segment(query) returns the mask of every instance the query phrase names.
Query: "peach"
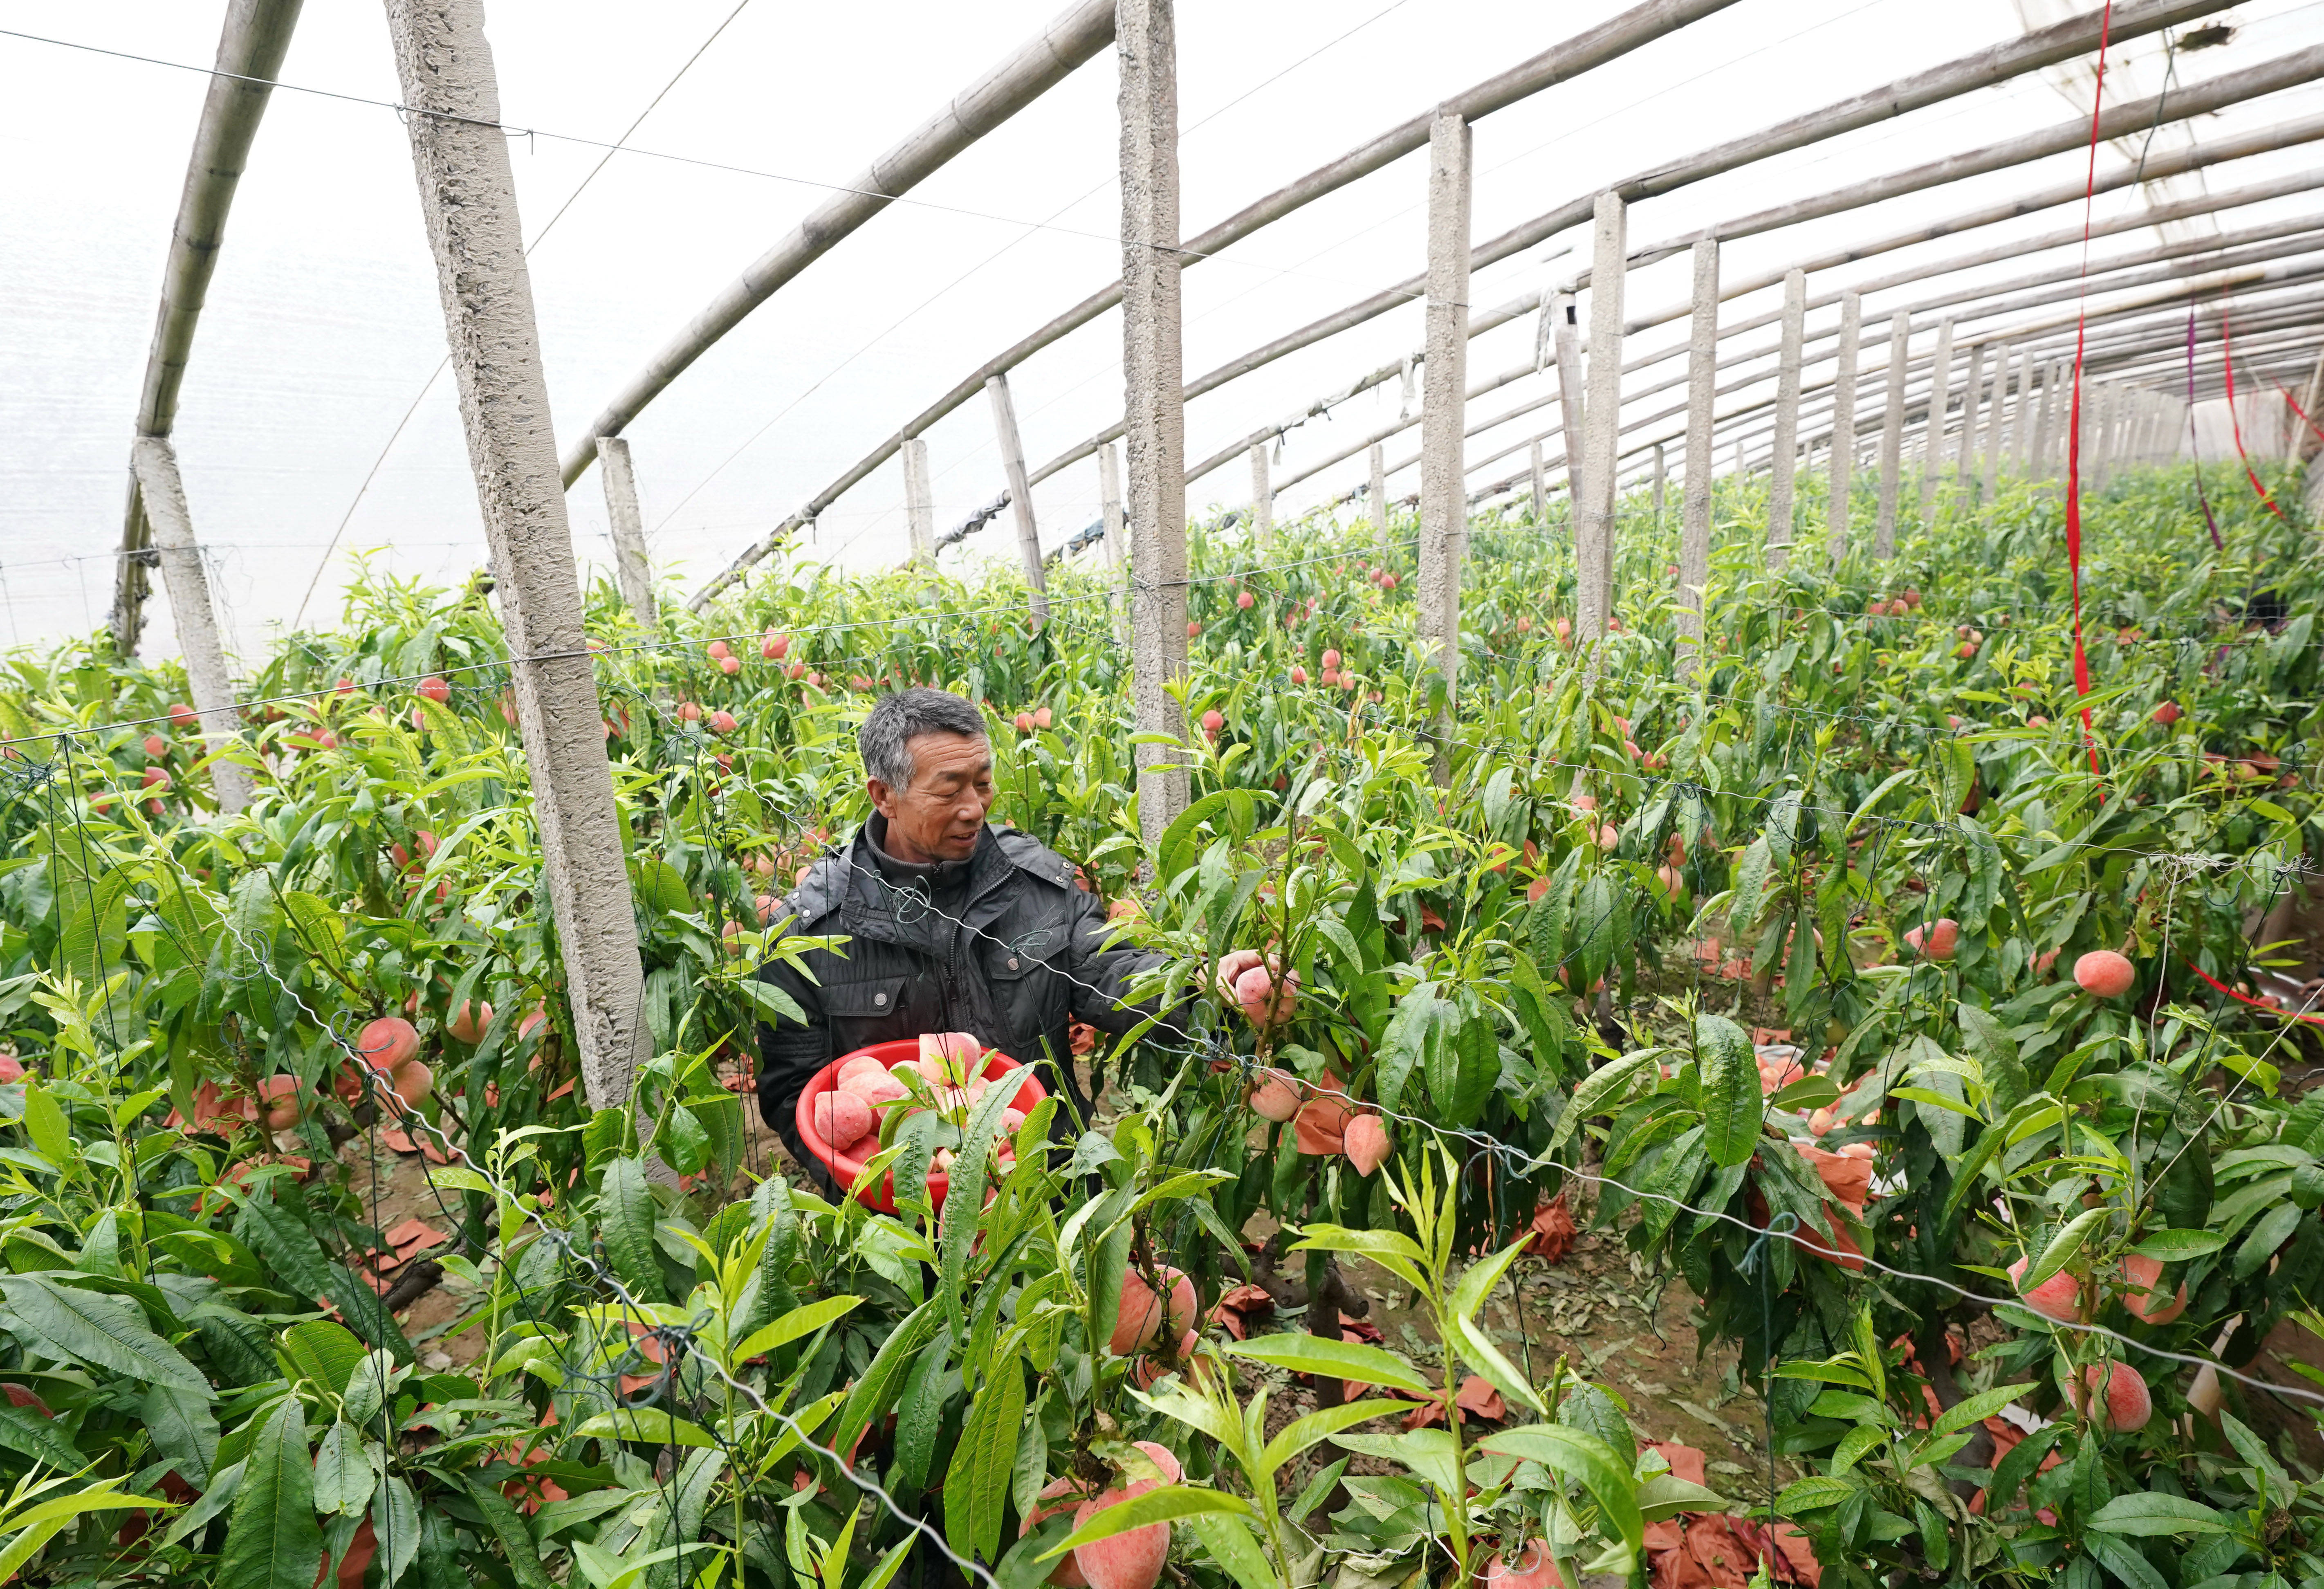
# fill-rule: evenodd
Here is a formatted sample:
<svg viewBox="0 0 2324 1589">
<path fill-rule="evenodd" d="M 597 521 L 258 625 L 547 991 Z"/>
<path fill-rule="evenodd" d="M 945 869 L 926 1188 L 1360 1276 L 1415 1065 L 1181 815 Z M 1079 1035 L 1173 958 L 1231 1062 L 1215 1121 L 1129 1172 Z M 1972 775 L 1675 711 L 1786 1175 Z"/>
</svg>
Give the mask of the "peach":
<svg viewBox="0 0 2324 1589">
<path fill-rule="evenodd" d="M 428 1065 L 415 1058 L 392 1071 L 389 1080 L 390 1085 L 406 1105 L 415 1106 L 423 1102 L 433 1091 L 433 1072 Z"/>
<path fill-rule="evenodd" d="M 199 719 L 193 707 L 183 703 L 173 703 L 166 708 L 169 719 L 172 726 L 180 730 L 189 730 L 198 725 Z"/>
<path fill-rule="evenodd" d="M 1251 1090 L 1247 1101 L 1253 1110 L 1268 1120 L 1279 1122 L 1288 1122 L 1298 1113 L 1300 1102 L 1297 1091 L 1285 1079 L 1274 1078 Z"/>
<path fill-rule="evenodd" d="M 480 1042 L 493 1018 L 493 1012 L 490 1002 L 470 1002 L 463 1004 L 447 1024 L 448 1033 L 462 1042 L 473 1045 Z"/>
<path fill-rule="evenodd" d="M 1256 1026 L 1272 1026 L 1288 1018 L 1297 995 L 1298 979 L 1296 971 L 1286 975 L 1281 989 L 1277 990 L 1271 969 L 1267 965 L 1252 965 L 1237 975 L 1233 987 L 1235 997 L 1248 1019 Z"/>
<path fill-rule="evenodd" d="M 260 1096 L 265 1100 L 263 1123 L 268 1131 L 282 1131 L 296 1125 L 302 1112 L 300 1094 L 303 1090 L 297 1077 L 285 1074 L 267 1076 L 260 1083 Z"/>
<path fill-rule="evenodd" d="M 1480 1578 L 1487 1589 L 1564 1589 L 1547 1543 L 1539 1538 L 1528 1541 L 1514 1564 L 1506 1561 L 1504 1552 L 1496 1552 L 1486 1561 Z"/>
<path fill-rule="evenodd" d="M 1940 919 L 1926 926 L 1909 928 L 1904 936 L 1908 946 L 1929 959 L 1948 960 L 1953 957 L 1958 947 L 1959 923 L 1951 919 Z"/>
<path fill-rule="evenodd" d="M 399 1017 L 386 1017 L 369 1022 L 358 1032 L 355 1045 L 356 1054 L 375 1071 L 389 1072 L 417 1056 L 420 1045 L 419 1035 L 410 1021 Z"/>
<path fill-rule="evenodd" d="M 787 656 L 790 644 L 790 639 L 788 635 L 777 633 L 770 630 L 762 637 L 761 650 L 762 657 L 769 661 L 780 661 Z"/>
<path fill-rule="evenodd" d="M 1344 1152 L 1344 1135 L 1351 1115 L 1343 1097 L 1331 1094 L 1318 1094 L 1303 1104 L 1294 1118 L 1293 1126 L 1297 1151 L 1313 1156 L 1326 1156 Z"/>
<path fill-rule="evenodd" d="M 422 679 L 418 687 L 418 692 L 427 698 L 440 704 L 447 704 L 450 698 L 451 689 L 448 682 L 440 677 L 431 675 Z"/>
<path fill-rule="evenodd" d="M 841 1063 L 835 1076 L 835 1086 L 853 1090 L 858 1081 L 886 1077 L 890 1075 L 887 1066 L 876 1057 L 869 1054 L 858 1054 Z"/>
<path fill-rule="evenodd" d="M 826 1144 L 850 1143 L 873 1129 L 874 1116 L 871 1104 L 853 1092 L 842 1089 L 826 1093 L 818 1097 L 811 1113 L 817 1133 Z"/>
<path fill-rule="evenodd" d="M 2100 949 L 2089 952 L 2079 957 L 2074 967 L 2074 980 L 2083 991 L 2097 998 L 2116 998 L 2130 991 L 2136 980 L 2135 967 L 2126 957 L 2116 951 Z"/>
<path fill-rule="evenodd" d="M 2127 1290 L 2124 1296 L 2125 1306 L 2133 1316 L 2150 1325 L 2166 1325 L 2180 1316 L 2188 1303 L 2188 1289 L 2183 1282 L 2178 1287 L 2175 1298 L 2166 1305 L 2159 1305 L 2153 1289 L 2163 1266 L 2158 1260 L 2137 1253 L 2126 1254 L 2123 1262 L 2124 1278 L 2137 1289 Z"/>
<path fill-rule="evenodd" d="M 1038 1505 L 1020 1523 L 1019 1538 L 1028 1535 L 1047 1517 L 1073 1510 L 1086 1495 L 1080 1481 L 1070 1475 L 1058 1477 L 1040 1492 L 1040 1501 L 1056 1503 Z M 1056 1560 L 1046 1582 L 1061 1589 L 1087 1589 L 1089 1580 L 1082 1575 L 1077 1552 L 1069 1552 Z"/>
<path fill-rule="evenodd" d="M 909 1096 L 908 1085 L 883 1068 L 875 1076 L 858 1075 L 843 1078 L 839 1087 L 852 1095 L 861 1099 L 876 1113 L 880 1105 L 902 1100 Z"/>
<path fill-rule="evenodd" d="M 1343 1150 L 1359 1175 L 1369 1178 L 1393 1152 L 1393 1142 L 1379 1116 L 1365 1113 L 1350 1122 L 1343 1134 Z"/>
<path fill-rule="evenodd" d="M 2071 1322 L 2079 1318 L 2080 1284 L 2071 1274 L 2061 1270 L 2030 1290 L 2019 1287 L 2020 1298 L 2032 1311 L 2061 1322 Z M 2009 1266 L 2007 1272 L 2014 1282 L 2018 1282 L 2031 1264 L 2031 1258 L 2024 1258 Z"/>
<path fill-rule="evenodd" d="M 1168 1291 L 1169 1306 L 1167 1322 L 1160 1299 L 1135 1269 L 1125 1273 L 1120 1288 L 1120 1308 L 1109 1347 L 1114 1355 L 1127 1357 L 1160 1342 L 1166 1326 L 1174 1336 L 1192 1327 L 1197 1307 L 1197 1296 L 1191 1280 L 1176 1269 L 1166 1268 L 1161 1271 Z"/>
<path fill-rule="evenodd" d="M 1597 836 L 1597 842 L 1601 851 L 1611 852 L 1619 845 L 1619 830 L 1611 824 L 1605 824 L 1600 827 Z"/>
<path fill-rule="evenodd" d="M 2168 726 L 2177 722 L 2181 715 L 2181 710 L 2173 700 L 2165 700 L 2156 707 L 2151 715 L 2153 721 L 2161 725 Z"/>
<path fill-rule="evenodd" d="M 1092 1589 L 1152 1589 L 1159 1578 L 1170 1547 L 1171 1527 L 1166 1522 L 1132 1529 L 1078 1548 L 1075 1553 L 1083 1575 Z M 1165 1476 L 1159 1481 L 1140 1479 L 1122 1490 L 1110 1490 L 1093 1500 L 1082 1501 L 1074 1510 L 1074 1525 L 1077 1529 L 1103 1510 L 1167 1483 L 1177 1483 L 1183 1474 L 1174 1455 L 1156 1442 L 1139 1441 L 1137 1447 L 1153 1459 Z"/>
<path fill-rule="evenodd" d="M 2114 1433 L 2131 1432 L 2143 1427 L 2151 1419 L 2153 1406 L 2150 1390 L 2141 1373 L 2124 1362 L 2113 1361 L 2106 1364 L 2087 1364 L 2070 1389 L 2076 1409 L 2088 1413 L 2089 1392 L 2097 1389 L 2102 1366 L 2107 1372 L 2103 1394 L 2106 1423 Z"/>
</svg>

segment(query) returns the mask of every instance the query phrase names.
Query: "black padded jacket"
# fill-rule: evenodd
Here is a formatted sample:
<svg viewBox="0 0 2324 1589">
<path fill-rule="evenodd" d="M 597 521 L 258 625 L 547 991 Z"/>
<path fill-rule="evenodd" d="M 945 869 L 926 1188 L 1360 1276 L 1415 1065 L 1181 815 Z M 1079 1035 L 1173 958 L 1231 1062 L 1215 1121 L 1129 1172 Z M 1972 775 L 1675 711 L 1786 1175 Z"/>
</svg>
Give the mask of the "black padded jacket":
<svg viewBox="0 0 2324 1589">
<path fill-rule="evenodd" d="M 757 975 L 797 1002 L 807 1020 L 760 1024 L 759 1100 L 765 1121 L 818 1183 L 828 1185 L 819 1165 L 801 1149 L 796 1118 L 797 1101 L 816 1070 L 853 1049 L 929 1032 L 964 1030 L 1011 1058 L 1041 1069 L 1043 1084 L 1086 1118 L 1089 1106 L 1072 1074 L 1069 1026 L 1078 1021 L 1118 1037 L 1147 1015 L 1124 997 L 1132 980 L 1161 956 L 1125 947 L 1102 948 L 1107 925 L 1102 901 L 1078 885 L 1073 864 L 1020 831 L 988 825 L 969 863 L 965 883 L 943 891 L 940 909 L 923 887 L 890 881 L 866 832 L 823 854 L 771 918 L 793 917 L 791 934 L 845 937 L 837 950 L 815 949 L 801 956 L 815 980 L 771 960 Z M 1184 1040 L 1184 1033 L 1166 1024 L 1154 1036 Z"/>
</svg>

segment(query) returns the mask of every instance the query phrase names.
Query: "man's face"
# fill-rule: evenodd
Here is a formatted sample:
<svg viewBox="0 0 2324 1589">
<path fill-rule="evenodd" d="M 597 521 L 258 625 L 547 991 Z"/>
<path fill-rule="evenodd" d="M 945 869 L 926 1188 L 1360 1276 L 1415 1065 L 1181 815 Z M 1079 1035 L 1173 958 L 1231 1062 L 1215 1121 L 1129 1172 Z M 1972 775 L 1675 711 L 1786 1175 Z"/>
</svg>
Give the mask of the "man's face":
<svg viewBox="0 0 2324 1589">
<path fill-rule="evenodd" d="M 918 863 L 963 860 L 973 855 L 995 795 L 991 749 L 986 740 L 945 733 L 920 734 L 906 742 L 915 771 L 910 788 L 899 791 L 878 778 L 867 779 L 867 790 L 876 808 L 888 821 L 888 852 L 899 860 Z"/>
</svg>

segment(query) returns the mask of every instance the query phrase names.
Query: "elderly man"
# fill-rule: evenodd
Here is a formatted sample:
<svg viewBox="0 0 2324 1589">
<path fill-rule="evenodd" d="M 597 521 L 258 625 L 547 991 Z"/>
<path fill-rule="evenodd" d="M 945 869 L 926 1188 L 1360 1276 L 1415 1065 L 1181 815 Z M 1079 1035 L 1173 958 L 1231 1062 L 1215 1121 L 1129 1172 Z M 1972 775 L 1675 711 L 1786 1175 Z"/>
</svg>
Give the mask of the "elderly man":
<svg viewBox="0 0 2324 1589">
<path fill-rule="evenodd" d="M 1045 1081 L 1086 1119 L 1089 1105 L 1072 1074 L 1069 1026 L 1075 1020 L 1119 1036 L 1150 1012 L 1126 1002 L 1129 984 L 1161 957 L 1124 947 L 1101 948 L 1106 925 L 1101 900 L 1077 886 L 1073 864 L 1026 834 L 989 824 L 994 761 L 982 716 L 973 704 L 947 692 L 916 687 L 880 699 L 858 734 L 872 814 L 852 840 L 818 858 L 776 914 L 794 916 L 793 933 L 845 938 L 842 951 L 812 950 L 803 956 L 814 981 L 775 961 L 759 974 L 798 1003 L 807 1021 L 761 1024 L 759 1092 L 762 1114 L 801 1163 L 824 1178 L 798 1140 L 795 1105 L 811 1076 L 835 1058 L 865 1046 L 932 1032 L 965 1031 L 1018 1061 L 1042 1067 Z M 1221 965 L 1230 974 L 1258 963 L 1258 955 L 1241 951 Z"/>
</svg>

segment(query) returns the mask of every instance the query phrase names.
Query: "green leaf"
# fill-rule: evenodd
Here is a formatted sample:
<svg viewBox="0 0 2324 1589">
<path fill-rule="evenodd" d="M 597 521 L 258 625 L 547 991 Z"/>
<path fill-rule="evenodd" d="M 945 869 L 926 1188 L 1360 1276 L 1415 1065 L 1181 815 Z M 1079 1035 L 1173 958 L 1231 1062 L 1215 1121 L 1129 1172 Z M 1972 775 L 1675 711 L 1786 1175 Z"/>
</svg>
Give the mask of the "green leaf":
<svg viewBox="0 0 2324 1589">
<path fill-rule="evenodd" d="M 956 1554 L 982 1561 L 995 1560 L 999 1554 L 1001 1529 L 1026 1405 L 1025 1374 L 1012 1353 L 993 1367 L 973 1402 L 946 1474 L 945 1519 L 946 1540 Z"/>
<path fill-rule="evenodd" d="M 1988 1417 L 1994 1416 L 2021 1394 L 2035 1388 L 2031 1382 L 2001 1386 L 1968 1398 L 1945 1411 L 1931 1427 L 1930 1436 L 1940 1437 L 1967 1428 Z"/>
<path fill-rule="evenodd" d="M 1397 1003 L 1381 1037 L 1376 1086 L 1379 1101 L 1385 1109 L 1399 1109 L 1405 1085 L 1416 1066 L 1425 1073 L 1443 1065 L 1437 1056 L 1450 1040 L 1451 1029 L 1458 1015 L 1457 1007 L 1437 997 L 1434 983 L 1422 982 Z"/>
<path fill-rule="evenodd" d="M 1250 1503 L 1232 1494 L 1182 1484 L 1167 1484 L 1102 1509 L 1058 1545 L 1051 1547 L 1041 1559 L 1053 1559 L 1065 1552 L 1135 1529 L 1207 1514 L 1222 1514 L 1240 1519 L 1258 1516 Z"/>
<path fill-rule="evenodd" d="M 1269 1474 L 1279 1470 L 1294 1457 L 1314 1444 L 1375 1418 L 1402 1414 L 1412 1409 L 1416 1403 L 1365 1398 L 1323 1409 L 1295 1420 L 1269 1440 L 1261 1456 L 1261 1465 Z"/>
<path fill-rule="evenodd" d="M 1842 1475 L 1868 1453 L 1889 1438 L 1889 1431 L 1877 1426 L 1862 1426 L 1849 1430 L 1843 1436 L 1831 1458 L 1832 1476 Z"/>
<path fill-rule="evenodd" d="M 775 1321 L 762 1327 L 730 1353 L 730 1362 L 738 1364 L 766 1353 L 785 1344 L 810 1335 L 851 1312 L 863 1299 L 851 1295 L 828 1298 L 794 1308 Z"/>
<path fill-rule="evenodd" d="M 0 1293 L 5 1293 L 12 1315 L 6 1327 L 52 1354 L 142 1381 L 181 1388 L 208 1401 L 214 1394 L 206 1377 L 173 1346 L 147 1328 L 139 1309 L 118 1298 L 53 1283 L 39 1275 L 0 1276 Z"/>
<path fill-rule="evenodd" d="M 1553 1474 L 1577 1477 L 1599 1504 L 1601 1512 L 1635 1552 L 1642 1547 L 1644 1524 L 1634 1475 L 1604 1442 L 1578 1428 L 1554 1424 L 1527 1426 L 1495 1433 L 1479 1442 L 1480 1449 L 1536 1462 Z"/>
<path fill-rule="evenodd" d="M 1591 1115 L 1603 1112 L 1607 1105 L 1626 1093 L 1640 1074 L 1655 1067 L 1663 1049 L 1649 1049 L 1634 1051 L 1600 1067 L 1577 1085 L 1546 1147 L 1536 1159 L 1535 1164 L 1544 1163 Z"/>
<path fill-rule="evenodd" d="M 1303 1334 L 1286 1334 L 1226 1344 L 1227 1353 L 1297 1372 L 1349 1380 L 1428 1395 L 1434 1390 L 1403 1357 L 1367 1344 Z"/>
<path fill-rule="evenodd" d="M 654 1233 L 658 1211 L 641 1159 L 622 1156 L 605 1165 L 598 1196 L 602 1237 L 610 1264 L 625 1287 L 640 1300 L 657 1303 L 668 1300 L 662 1276 L 655 1253 Z"/>
<path fill-rule="evenodd" d="M 1773 859 L 1767 837 L 1763 835 L 1749 845 L 1737 864 L 1728 915 L 1738 933 L 1748 933 L 1757 922 L 1765 906 L 1766 887 Z"/>
<path fill-rule="evenodd" d="M 330 1320 L 311 1320 L 290 1326 L 281 1335 L 279 1347 L 294 1372 L 328 1390 L 332 1395 L 344 1397 L 352 1376 L 364 1362 L 367 1354 L 363 1344 L 344 1326 Z"/>
<path fill-rule="evenodd" d="M 344 1420 L 335 1422 L 327 1429 L 315 1452 L 313 1465 L 313 1504 L 318 1512 L 359 1516 L 369 1505 L 378 1479 L 357 1432 Z"/>
<path fill-rule="evenodd" d="M 2172 1229 L 2153 1233 L 2137 1243 L 2132 1251 L 2163 1263 L 2181 1261 L 2218 1251 L 2227 1243 L 2227 1238 L 2223 1233 L 2207 1230 L 2195 1231 Z"/>
<path fill-rule="evenodd" d="M 62 1473 L 77 1473 L 89 1462 L 68 1438 L 60 1425 L 24 1408 L 0 1405 L 0 1446 L 22 1454 Z"/>
<path fill-rule="evenodd" d="M 1191 1520 L 1192 1526 L 1213 1558 L 1225 1567 L 1240 1589 L 1277 1589 L 1278 1580 L 1247 1521 L 1222 1513 L 1195 1514 Z"/>
<path fill-rule="evenodd" d="M 2117 1495 L 2089 1518 L 2088 1528 L 2116 1534 L 2154 1537 L 2197 1533 L 2226 1533 L 2233 1527 L 2227 1516 L 2194 1501 L 2162 1492 L 2144 1492 Z"/>
<path fill-rule="evenodd" d="M 244 1589 L 312 1589 L 323 1562 L 323 1541 L 313 1502 L 312 1474 L 301 1405 L 297 1396 L 283 1396 L 251 1442 L 217 1573 L 218 1582 Z"/>
<path fill-rule="evenodd" d="M 2089 1555 L 2131 1589 L 2170 1589 L 2169 1581 L 2126 1539 L 2102 1531 L 2084 1534 L 2082 1543 Z"/>
<path fill-rule="evenodd" d="M 1835 1506 L 1859 1492 L 1858 1486 L 1846 1480 L 1821 1476 L 1809 1476 L 1785 1486 L 1776 1498 L 1776 1509 L 1786 1517 Z"/>
<path fill-rule="evenodd" d="M 1637 1486 L 1641 1516 L 1649 1523 L 1663 1521 L 1683 1511 L 1725 1511 L 1729 1504 L 1725 1498 L 1705 1487 L 1665 1472 Z"/>
<path fill-rule="evenodd" d="M 1715 1164 L 1723 1169 L 1747 1162 L 1757 1148 L 1763 1127 L 1765 1104 L 1754 1049 L 1747 1034 L 1730 1020 L 1707 1012 L 1697 1016 L 1695 1036 L 1705 1122 L 1704 1144 Z"/>
<path fill-rule="evenodd" d="M 2037 1260 L 2021 1277 L 2017 1287 L 2020 1296 L 2030 1291 L 2060 1271 L 2078 1255 L 2093 1233 L 2111 1217 L 2111 1210 L 2103 1207 L 2089 1210 L 2074 1218 L 2053 1237 Z"/>
<path fill-rule="evenodd" d="M 622 1409 L 595 1414 L 573 1429 L 574 1438 L 599 1438 L 711 1448 L 720 1445 L 715 1437 L 696 1424 L 675 1417 L 662 1408 Z"/>
<path fill-rule="evenodd" d="M 1301 1239 L 1291 1251 L 1323 1251 L 1357 1254 L 1386 1268 L 1418 1289 L 1425 1285 L 1418 1266 L 1425 1261 L 1421 1250 L 1412 1239 L 1394 1230 L 1355 1229 L 1320 1224 L 1298 1227 Z"/>
<path fill-rule="evenodd" d="M 28 1080 L 24 1086 L 23 1123 L 34 1148 L 52 1164 L 61 1169 L 71 1164 L 77 1156 L 69 1126 L 61 1109 L 51 1091 L 36 1080 Z"/>
<path fill-rule="evenodd" d="M 471 1474 L 462 1476 L 468 1495 L 505 1554 L 510 1573 L 521 1589 L 555 1589 L 542 1566 L 539 1546 L 513 1505 L 497 1486 Z M 633 1561 L 622 1565 L 632 1569 L 643 1564 Z"/>
</svg>

